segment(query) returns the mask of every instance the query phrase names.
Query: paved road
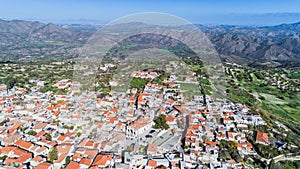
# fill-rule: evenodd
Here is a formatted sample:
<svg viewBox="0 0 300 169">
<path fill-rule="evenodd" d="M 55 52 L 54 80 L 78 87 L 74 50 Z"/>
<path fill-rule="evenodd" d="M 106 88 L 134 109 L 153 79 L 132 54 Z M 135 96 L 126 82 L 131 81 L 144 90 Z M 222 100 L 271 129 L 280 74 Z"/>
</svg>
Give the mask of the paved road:
<svg viewBox="0 0 300 169">
<path fill-rule="evenodd" d="M 287 154 L 286 156 L 284 155 L 280 155 L 273 158 L 272 158 L 274 161 L 276 163 L 280 161 L 291 161 L 300 160 L 300 155 L 293 156 L 295 155 L 292 154 Z"/>
<path fill-rule="evenodd" d="M 185 117 L 186 119 L 186 123 L 184 131 L 183 130 L 181 138 L 182 144 L 182 146 L 185 140 L 185 136 L 187 132 L 187 130 L 189 127 L 189 118 L 188 113 Z M 184 149 L 181 149 L 181 152 L 184 152 Z"/>
<path fill-rule="evenodd" d="M 300 160 L 300 155 L 297 155 L 300 153 L 289 153 L 291 154 L 282 155 L 284 154 L 280 155 L 279 155 L 273 158 L 268 159 L 264 158 L 263 158 L 259 156 L 257 157 L 260 157 L 260 160 L 266 162 L 267 164 L 267 166 L 269 166 L 271 161 L 274 160 L 274 164 L 275 163 L 282 161 L 293 161 Z"/>
</svg>

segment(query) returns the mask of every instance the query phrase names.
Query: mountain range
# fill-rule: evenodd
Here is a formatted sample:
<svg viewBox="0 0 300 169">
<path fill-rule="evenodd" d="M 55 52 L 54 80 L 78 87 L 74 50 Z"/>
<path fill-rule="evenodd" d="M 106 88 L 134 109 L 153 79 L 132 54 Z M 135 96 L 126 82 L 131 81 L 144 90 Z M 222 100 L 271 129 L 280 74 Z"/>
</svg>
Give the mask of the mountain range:
<svg viewBox="0 0 300 169">
<path fill-rule="evenodd" d="M 291 24 L 284 24 L 273 26 L 231 26 L 225 25 L 213 26 L 197 25 L 208 37 L 220 55 L 221 59 L 225 62 L 232 62 L 245 65 L 254 66 L 283 67 L 292 66 L 300 66 L 300 22 Z M 96 25 L 80 25 L 76 24 L 66 25 L 57 25 L 50 23 L 47 24 L 39 22 L 16 20 L 8 21 L 0 20 L 0 61 L 25 61 L 68 58 L 77 57 L 80 48 L 89 38 L 95 32 L 102 26 Z"/>
</svg>

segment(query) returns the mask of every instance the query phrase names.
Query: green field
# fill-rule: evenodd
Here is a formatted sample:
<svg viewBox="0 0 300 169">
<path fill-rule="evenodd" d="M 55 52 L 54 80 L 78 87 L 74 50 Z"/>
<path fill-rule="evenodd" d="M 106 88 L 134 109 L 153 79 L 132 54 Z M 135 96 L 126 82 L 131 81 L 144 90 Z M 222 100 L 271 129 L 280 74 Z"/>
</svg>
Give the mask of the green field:
<svg viewBox="0 0 300 169">
<path fill-rule="evenodd" d="M 196 83 L 183 83 L 179 82 L 177 83 L 181 85 L 180 86 L 181 90 L 192 91 L 199 91 L 199 85 Z"/>
<path fill-rule="evenodd" d="M 255 105 L 259 108 L 271 114 L 277 116 L 283 120 L 290 120 L 299 124 L 300 124 L 300 92 L 295 90 L 298 86 L 297 81 L 300 77 L 298 72 L 294 70 L 293 71 L 285 69 L 258 69 L 246 67 L 231 67 L 227 69 L 228 79 L 229 85 L 228 83 L 229 98 L 237 102 L 240 102 L 251 106 Z M 279 83 L 280 85 L 276 84 Z"/>
</svg>

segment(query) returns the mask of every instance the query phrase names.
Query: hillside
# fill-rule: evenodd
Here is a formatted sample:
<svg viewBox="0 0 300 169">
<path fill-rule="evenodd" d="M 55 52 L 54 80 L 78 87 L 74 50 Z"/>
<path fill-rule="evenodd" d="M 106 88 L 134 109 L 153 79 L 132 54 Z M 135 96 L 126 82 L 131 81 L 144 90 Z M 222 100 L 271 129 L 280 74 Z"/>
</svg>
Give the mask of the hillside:
<svg viewBox="0 0 300 169">
<path fill-rule="evenodd" d="M 300 60 L 300 41 L 299 37 L 300 33 L 300 23 L 295 23 L 293 24 L 284 24 L 275 26 L 261 27 L 249 27 L 227 26 L 206 27 L 200 26 L 200 27 L 208 36 L 223 59 L 232 62 L 236 62 L 241 64 L 245 64 L 255 66 L 260 66 L 264 65 L 271 66 L 299 66 Z"/>
<path fill-rule="evenodd" d="M 223 61 L 229 62 L 233 62 L 245 65 L 256 66 L 281 67 L 300 66 L 300 23 L 285 24 L 274 26 L 255 27 L 239 26 L 209 26 L 197 25 L 209 38 L 219 53 Z M 11 21 L 0 20 L 0 61 L 16 61 L 67 58 L 73 57 L 78 54 L 78 50 L 100 26 L 86 25 L 64 25 L 46 24 L 38 22 L 22 21 L 17 20 Z"/>
<path fill-rule="evenodd" d="M 38 22 L 18 21 L 20 20 L 10 21 L 6 21 L 0 20 L 0 56 L 2 61 L 10 60 L 11 61 L 33 60 L 42 59 L 46 59 L 58 57 L 70 57 L 78 53 L 77 48 L 84 44 L 88 38 L 91 34 L 91 32 L 85 32 L 71 31 L 51 23 L 45 24 Z"/>
</svg>

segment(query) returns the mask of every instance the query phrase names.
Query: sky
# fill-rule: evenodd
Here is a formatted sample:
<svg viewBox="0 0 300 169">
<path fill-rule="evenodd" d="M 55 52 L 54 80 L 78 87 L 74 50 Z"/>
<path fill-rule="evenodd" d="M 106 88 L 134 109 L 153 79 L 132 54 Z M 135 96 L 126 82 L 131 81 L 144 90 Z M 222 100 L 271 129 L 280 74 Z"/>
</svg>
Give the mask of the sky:
<svg viewBox="0 0 300 169">
<path fill-rule="evenodd" d="M 0 0 L 0 19 L 13 20 L 13 19 L 34 20 L 46 22 L 63 23 L 97 23 L 102 24 L 107 23 L 113 20 L 130 14 L 144 12 L 160 12 L 172 14 L 183 18 L 193 23 L 200 24 L 222 24 L 245 25 L 272 25 L 284 23 L 300 22 L 300 0 L 180 0 L 120 0 L 35 0 Z"/>
</svg>

